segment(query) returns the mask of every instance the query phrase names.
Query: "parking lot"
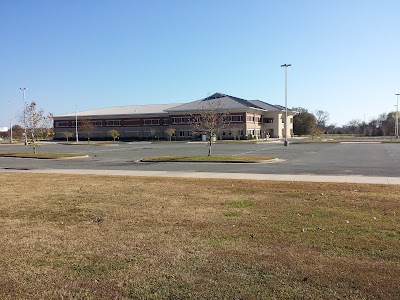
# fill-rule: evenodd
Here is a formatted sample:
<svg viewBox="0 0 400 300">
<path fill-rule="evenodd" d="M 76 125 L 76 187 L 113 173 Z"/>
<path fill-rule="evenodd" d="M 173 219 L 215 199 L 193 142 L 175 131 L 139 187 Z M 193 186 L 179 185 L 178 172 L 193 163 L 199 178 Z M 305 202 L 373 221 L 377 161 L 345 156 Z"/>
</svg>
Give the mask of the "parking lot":
<svg viewBox="0 0 400 300">
<path fill-rule="evenodd" d="M 182 163 L 135 163 L 134 161 L 147 157 L 166 155 L 207 155 L 207 145 L 203 143 L 164 142 L 156 143 L 146 142 L 118 143 L 114 145 L 94 144 L 65 144 L 50 142 L 41 145 L 39 152 L 66 153 L 77 153 L 90 155 L 86 158 L 63 160 L 44 160 L 32 159 L 0 158 L 0 169 L 25 169 L 29 170 L 42 169 L 79 169 L 102 170 L 130 170 L 153 171 L 213 172 L 236 173 L 273 174 L 281 174 L 348 175 L 378 176 L 395 177 L 400 176 L 400 144 L 394 143 L 319 143 L 297 144 L 293 143 L 286 147 L 281 143 L 266 142 L 256 143 L 217 143 L 213 145 L 213 154 L 230 155 L 272 156 L 283 160 L 282 162 L 262 164 Z M 20 145 L 11 145 L 1 144 L 0 152 L 26 152 L 31 151 L 30 146 Z"/>
</svg>

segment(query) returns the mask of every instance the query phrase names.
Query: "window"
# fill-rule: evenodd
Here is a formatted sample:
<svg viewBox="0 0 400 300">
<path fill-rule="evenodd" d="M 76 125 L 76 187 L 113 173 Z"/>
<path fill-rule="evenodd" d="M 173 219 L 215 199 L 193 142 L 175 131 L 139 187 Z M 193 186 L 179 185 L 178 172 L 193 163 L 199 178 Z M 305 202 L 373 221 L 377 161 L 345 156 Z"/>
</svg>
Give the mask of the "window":
<svg viewBox="0 0 400 300">
<path fill-rule="evenodd" d="M 76 127 L 76 122 L 74 121 L 70 123 L 72 123 L 72 125 L 70 126 L 75 127 Z M 81 121 L 78 121 L 77 124 L 78 127 L 81 126 Z"/>
<path fill-rule="evenodd" d="M 263 118 L 263 123 L 274 123 L 274 118 Z"/>
<path fill-rule="evenodd" d="M 172 119 L 172 123 L 188 123 L 190 122 L 190 118 L 186 117 L 173 117 Z"/>
<path fill-rule="evenodd" d="M 179 131 L 179 136 L 183 137 L 184 135 L 185 137 L 185 132 L 183 131 Z"/>
<path fill-rule="evenodd" d="M 58 121 L 60 122 L 55 122 L 55 126 L 58 127 L 69 127 L 69 122 L 65 121 Z"/>
<path fill-rule="evenodd" d="M 164 118 L 163 121 L 163 125 L 168 125 L 169 123 L 169 119 L 168 118 Z"/>
<path fill-rule="evenodd" d="M 105 122 L 105 126 L 121 126 L 121 120 L 108 120 L 106 121 Z"/>
<path fill-rule="evenodd" d="M 158 125 L 160 124 L 160 120 L 158 119 L 145 119 L 144 121 L 144 125 Z"/>
<path fill-rule="evenodd" d="M 197 123 L 202 121 L 203 120 L 202 116 L 196 115 L 194 116 L 192 116 L 192 118 L 191 122 L 197 122 Z"/>
<path fill-rule="evenodd" d="M 100 127 L 98 126 L 103 126 L 103 122 L 101 121 L 92 121 L 91 124 L 92 122 L 93 126 Z"/>
</svg>

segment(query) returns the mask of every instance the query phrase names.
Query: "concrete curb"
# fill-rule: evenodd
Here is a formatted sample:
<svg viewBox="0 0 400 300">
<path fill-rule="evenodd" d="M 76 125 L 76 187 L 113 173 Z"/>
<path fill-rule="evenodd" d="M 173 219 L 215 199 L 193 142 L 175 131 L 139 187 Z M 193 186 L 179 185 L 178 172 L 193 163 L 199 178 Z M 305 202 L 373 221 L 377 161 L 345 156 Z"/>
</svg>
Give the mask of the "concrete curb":
<svg viewBox="0 0 400 300">
<path fill-rule="evenodd" d="M 87 155 L 82 155 L 71 157 L 61 157 L 57 158 L 47 157 L 26 157 L 20 156 L 6 155 L 2 155 L 0 158 L 2 157 L 9 158 L 26 159 L 31 159 L 38 160 L 36 159 L 43 160 L 60 160 L 77 159 L 90 157 Z"/>
<path fill-rule="evenodd" d="M 101 170 L 79 169 L 41 169 L 36 170 L 0 169 L 0 172 L 7 173 L 26 173 L 49 174 L 67 174 L 71 175 L 75 174 L 84 175 L 122 176 L 151 177 L 162 177 L 191 178 L 200 178 L 205 179 L 210 178 L 244 180 L 273 181 L 302 182 L 322 182 L 339 183 L 362 184 L 372 184 L 395 185 L 400 184 L 400 177 L 379 177 L 359 176 L 355 175 L 349 176 L 304 174 L 300 175 L 278 174 L 260 174 L 238 173 L 195 172 L 144 171 L 128 170 Z"/>
<path fill-rule="evenodd" d="M 241 160 L 232 161 L 224 160 L 205 160 L 201 161 L 185 160 L 174 161 L 168 160 L 160 160 L 156 161 L 143 159 L 134 161 L 136 163 L 241 163 L 245 164 L 250 163 L 258 163 L 262 164 L 269 163 L 276 163 L 284 161 L 286 161 L 281 159 L 275 158 L 276 159 L 266 160 L 247 160 L 249 161 Z"/>
</svg>

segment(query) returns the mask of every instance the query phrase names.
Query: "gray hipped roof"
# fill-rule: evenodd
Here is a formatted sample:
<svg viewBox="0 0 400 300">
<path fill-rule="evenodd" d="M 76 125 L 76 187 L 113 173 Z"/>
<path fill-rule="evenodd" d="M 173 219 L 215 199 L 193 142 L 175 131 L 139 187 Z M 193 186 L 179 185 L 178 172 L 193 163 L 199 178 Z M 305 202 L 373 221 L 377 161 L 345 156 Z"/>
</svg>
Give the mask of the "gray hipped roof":
<svg viewBox="0 0 400 300">
<path fill-rule="evenodd" d="M 216 93 L 208 97 L 180 105 L 166 110 L 168 112 L 196 111 L 197 110 L 206 109 L 210 107 L 216 106 L 220 109 L 226 110 L 237 109 L 251 108 L 271 111 L 272 110 L 282 110 L 278 107 L 259 100 L 247 100 L 232 96 L 220 93 Z"/>
<path fill-rule="evenodd" d="M 265 110 L 269 110 L 267 111 L 274 110 L 283 110 L 277 105 L 272 105 L 268 103 L 264 102 L 260 100 L 249 100 L 249 102 L 250 102 Z"/>
<path fill-rule="evenodd" d="M 266 111 L 281 111 L 286 109 L 279 105 L 274 105 L 258 100 L 247 100 L 240 98 L 220 93 L 214 93 L 214 94 L 206 98 L 182 104 L 183 103 L 162 104 L 140 105 L 117 106 L 77 112 L 76 116 L 81 117 L 117 116 L 151 114 L 165 114 L 173 112 L 190 112 L 197 111 L 202 109 L 206 110 L 213 106 L 223 110 L 233 110 L 237 109 L 241 110 L 246 109 L 254 109 Z M 75 113 L 72 113 L 54 116 L 56 118 L 66 118 L 75 117 Z"/>
</svg>

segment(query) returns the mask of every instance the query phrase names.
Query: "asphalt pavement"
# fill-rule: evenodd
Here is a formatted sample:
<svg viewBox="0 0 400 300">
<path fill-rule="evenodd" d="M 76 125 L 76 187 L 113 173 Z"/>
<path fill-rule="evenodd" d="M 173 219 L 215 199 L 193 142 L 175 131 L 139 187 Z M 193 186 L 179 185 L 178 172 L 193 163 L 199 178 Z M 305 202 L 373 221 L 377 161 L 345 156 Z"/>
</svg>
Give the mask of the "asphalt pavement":
<svg viewBox="0 0 400 300">
<path fill-rule="evenodd" d="M 279 158 L 281 162 L 273 163 L 236 164 L 222 163 L 139 163 L 133 162 L 143 158 L 164 155 L 207 155 L 207 145 L 200 143 L 165 142 L 161 143 L 142 142 L 124 143 L 118 143 L 114 145 L 100 145 L 83 143 L 67 145 L 52 142 L 41 145 L 39 152 L 68 153 L 77 153 L 90 155 L 86 158 L 66 160 L 44 160 L 30 159 L 0 158 L 0 171 L 46 172 L 96 174 L 143 176 L 167 176 L 211 178 L 209 177 L 244 179 L 340 182 L 356 182 L 394 184 L 400 184 L 400 144 L 396 143 L 319 143 L 291 144 L 286 148 L 280 142 L 241 143 L 217 143 L 213 145 L 213 155 L 232 155 L 271 156 Z M 29 146 L 21 145 L 7 145 L 1 144 L 0 152 L 23 152 L 30 151 Z"/>
</svg>

